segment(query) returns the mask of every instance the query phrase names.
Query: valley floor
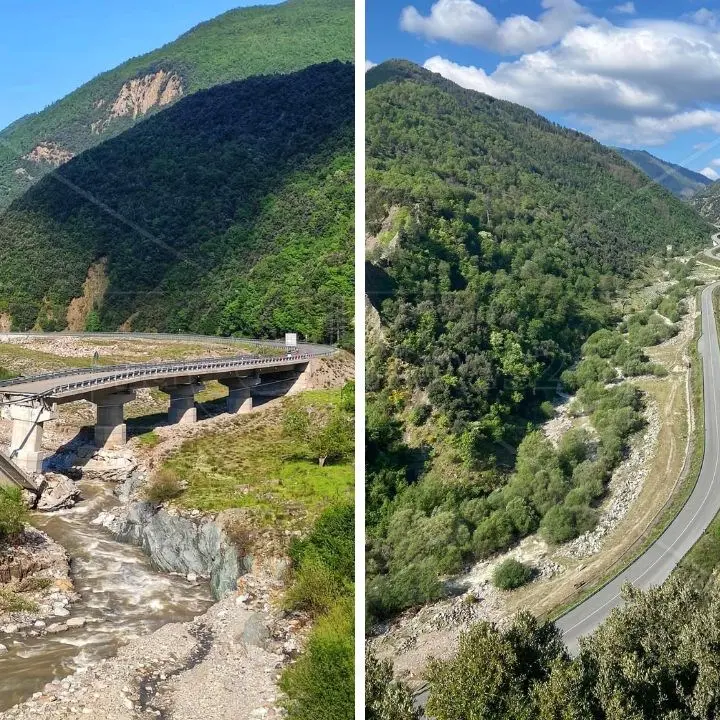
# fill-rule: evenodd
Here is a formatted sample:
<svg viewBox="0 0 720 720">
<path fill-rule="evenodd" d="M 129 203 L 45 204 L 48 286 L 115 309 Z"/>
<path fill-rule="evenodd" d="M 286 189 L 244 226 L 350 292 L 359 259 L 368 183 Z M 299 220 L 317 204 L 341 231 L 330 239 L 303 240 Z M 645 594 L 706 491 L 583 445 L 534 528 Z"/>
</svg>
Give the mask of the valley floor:
<svg viewBox="0 0 720 720">
<path fill-rule="evenodd" d="M 446 580 L 452 597 L 405 613 L 387 623 L 372 629 L 369 644 L 379 657 L 392 661 L 396 674 L 415 686 L 422 684 L 424 670 L 430 657 L 448 657 L 455 651 L 459 636 L 474 623 L 483 620 L 505 625 L 519 610 L 531 608 L 535 615 L 555 617 L 606 578 L 612 577 L 616 568 L 634 556 L 666 517 L 668 506 L 681 497 L 689 474 L 697 409 L 692 407 L 689 356 L 691 343 L 696 342 L 695 326 L 698 312 L 694 298 L 688 300 L 688 313 L 681 319 L 679 335 L 646 351 L 652 361 L 663 364 L 669 372 L 666 377 L 642 377 L 627 379 L 645 392 L 645 427 L 633 438 L 628 456 L 613 473 L 597 527 L 565 545 L 551 547 L 537 535 L 526 538 L 508 552 L 476 564 L 464 574 Z M 499 591 L 491 582 L 494 568 L 510 556 L 533 567 L 537 579 L 517 591 Z M 545 425 L 545 433 L 555 442 L 569 429 L 583 423 L 583 418 L 570 418 L 567 399 L 556 406 L 556 417 Z M 636 300 L 641 307 L 648 297 L 663 293 L 663 282 L 642 290 Z M 698 266 L 694 274 L 705 282 L 718 276 L 709 266 Z"/>
</svg>

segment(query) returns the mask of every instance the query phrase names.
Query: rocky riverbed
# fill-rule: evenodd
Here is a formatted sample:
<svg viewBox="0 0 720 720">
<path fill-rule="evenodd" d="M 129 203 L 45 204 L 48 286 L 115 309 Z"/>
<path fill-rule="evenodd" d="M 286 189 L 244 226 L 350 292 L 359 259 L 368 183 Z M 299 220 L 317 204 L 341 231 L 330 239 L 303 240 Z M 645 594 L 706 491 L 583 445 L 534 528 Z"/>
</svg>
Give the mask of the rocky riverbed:
<svg viewBox="0 0 720 720">
<path fill-rule="evenodd" d="M 151 634 L 137 639 L 122 647 L 116 656 L 83 669 L 61 680 L 49 683 L 29 700 L 1 714 L 1 718 L 27 719 L 40 717 L 56 720 L 86 716 L 111 720 L 131 720 L 139 716 L 173 718 L 180 720 L 272 720 L 285 716 L 276 682 L 282 669 L 296 657 L 301 637 L 308 619 L 272 610 L 268 599 L 283 586 L 277 578 L 259 574 L 247 577 L 242 591 L 231 594 L 189 622 L 168 624 Z"/>
<path fill-rule="evenodd" d="M 27 525 L 25 530 L 12 544 L 0 549 L 0 632 L 8 637 L 18 633 L 36 635 L 44 633 L 56 622 L 69 615 L 68 605 L 78 599 L 70 575 L 70 562 L 67 552 L 45 533 Z M 0 636 L 0 656 L 9 651 Z"/>
<path fill-rule="evenodd" d="M 36 679 L 34 697 L 0 714 L 0 718 L 74 717 L 80 714 L 118 719 L 136 717 L 138 712 L 157 717 L 212 720 L 281 717 L 277 676 L 298 654 L 309 619 L 277 609 L 289 565 L 283 557 L 242 559 L 226 539 L 215 516 L 152 505 L 141 498 L 148 471 L 129 446 L 118 452 L 98 451 L 76 443 L 54 456 L 54 473 L 48 475 L 47 503 L 61 509 L 34 517 L 46 525 L 47 533 L 28 527 L 26 541 L 8 551 L 8 575 L 38 572 L 53 585 L 35 598 L 38 612 L 0 613 L 0 675 L 14 679 L 16 697 Z M 70 551 L 82 577 L 79 594 L 73 589 L 68 554 L 48 533 L 61 535 L 74 527 L 77 543 Z M 157 569 L 154 580 L 136 559 L 141 550 L 120 551 L 124 543 L 142 548 Z M 174 598 L 185 604 L 178 616 L 186 622 L 172 622 Z M 217 603 L 208 607 L 204 579 L 210 581 Z"/>
</svg>

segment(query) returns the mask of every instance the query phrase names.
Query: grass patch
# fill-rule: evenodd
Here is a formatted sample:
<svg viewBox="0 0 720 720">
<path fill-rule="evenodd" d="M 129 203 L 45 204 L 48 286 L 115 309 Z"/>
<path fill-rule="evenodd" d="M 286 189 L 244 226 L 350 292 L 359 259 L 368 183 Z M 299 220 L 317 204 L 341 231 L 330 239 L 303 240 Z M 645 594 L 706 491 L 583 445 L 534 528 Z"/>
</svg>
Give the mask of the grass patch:
<svg viewBox="0 0 720 720">
<path fill-rule="evenodd" d="M 138 440 L 143 447 L 149 448 L 153 448 L 157 446 L 161 441 L 160 436 L 153 430 L 142 434 L 138 436 Z"/>
<path fill-rule="evenodd" d="M 331 503 L 341 502 L 352 496 L 353 478 L 353 462 L 349 459 L 319 467 L 317 462 L 297 456 L 297 444 L 282 433 L 284 410 L 289 402 L 299 402 L 329 412 L 340 403 L 340 390 L 310 391 L 284 401 L 280 406 L 240 418 L 228 429 L 187 441 L 165 461 L 164 466 L 187 484 L 186 490 L 176 502 L 185 507 L 214 512 L 234 508 L 250 508 L 261 523 L 290 527 L 305 526 L 307 515 L 316 516 Z"/>
<path fill-rule="evenodd" d="M 38 608 L 37 604 L 23 597 L 16 592 L 8 589 L 0 589 L 0 612 L 35 612 Z"/>
</svg>

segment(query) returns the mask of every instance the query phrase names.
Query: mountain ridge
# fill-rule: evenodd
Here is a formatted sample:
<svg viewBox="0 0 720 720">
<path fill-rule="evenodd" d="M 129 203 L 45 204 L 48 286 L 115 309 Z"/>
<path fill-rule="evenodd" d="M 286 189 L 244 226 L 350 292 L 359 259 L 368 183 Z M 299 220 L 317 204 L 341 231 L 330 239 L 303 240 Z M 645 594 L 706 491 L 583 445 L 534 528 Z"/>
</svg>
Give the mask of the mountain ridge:
<svg viewBox="0 0 720 720">
<path fill-rule="evenodd" d="M 700 173 L 689 169 L 683 166 L 663 160 L 645 150 L 636 150 L 619 147 L 613 148 L 627 160 L 637 167 L 652 179 L 660 184 L 678 197 L 687 200 L 714 182 Z"/>
<path fill-rule="evenodd" d="M 367 72 L 366 119 L 367 294 L 374 308 L 367 346 L 367 601 L 369 616 L 380 620 L 444 596 L 444 580 L 537 531 L 565 542 L 594 526 L 594 501 L 604 496 L 606 484 L 640 419 L 641 400 L 631 388 L 606 389 L 602 382 L 617 376 L 609 360 L 592 358 L 588 382 L 605 407 L 596 420 L 601 443 L 597 462 L 585 464 L 577 477 L 554 456 L 555 448 L 537 428 L 553 414 L 558 388 L 576 378 L 569 370 L 580 358 L 587 339 L 600 330 L 617 340 L 617 365 L 632 375 L 655 371 L 639 344 L 631 344 L 617 329 L 622 288 L 644 277 L 648 267 L 682 273 L 689 267 L 667 257 L 696 251 L 707 243 L 712 228 L 688 206 L 619 155 L 590 137 L 548 121 L 528 108 L 461 87 L 406 61 L 393 61 Z M 656 330 L 643 315 L 628 335 L 641 343 Z M 668 312 L 675 313 L 678 301 L 667 296 Z M 661 320 L 660 335 L 674 331 Z"/>
<path fill-rule="evenodd" d="M 54 170 L 14 202 L 0 218 L 0 312 L 13 329 L 64 329 L 82 296 L 92 307 L 92 329 L 181 330 L 271 337 L 293 329 L 314 340 L 346 337 L 352 324 L 352 229 L 353 66 L 335 61 L 284 75 L 257 76 L 195 93 Z"/>
<path fill-rule="evenodd" d="M 125 131 L 138 122 L 194 92 L 254 75 L 293 72 L 317 63 L 353 59 L 353 0 L 288 0 L 281 4 L 235 9 L 195 26 L 174 40 L 148 53 L 130 59 L 115 68 L 102 73 L 41 111 L 16 120 L 0 132 L 0 213 L 16 198 L 60 163 L 34 162 L 31 153 L 43 144 L 50 144 L 73 156 Z"/>
</svg>

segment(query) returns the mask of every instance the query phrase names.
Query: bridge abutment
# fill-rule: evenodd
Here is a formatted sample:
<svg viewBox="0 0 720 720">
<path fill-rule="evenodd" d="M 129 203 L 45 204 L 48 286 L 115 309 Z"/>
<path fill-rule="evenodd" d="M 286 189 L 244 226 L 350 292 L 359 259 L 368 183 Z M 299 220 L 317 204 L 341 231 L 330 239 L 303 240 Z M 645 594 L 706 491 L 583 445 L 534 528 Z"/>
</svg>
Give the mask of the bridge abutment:
<svg viewBox="0 0 720 720">
<path fill-rule="evenodd" d="M 90 401 L 96 404 L 96 422 L 94 431 L 95 443 L 99 448 L 117 448 L 126 444 L 127 438 L 126 425 L 124 421 L 124 404 L 135 399 L 136 394 L 133 390 L 92 396 Z"/>
<path fill-rule="evenodd" d="M 22 470 L 29 473 L 38 473 L 42 471 L 42 466 L 46 453 L 42 450 L 43 422 L 56 419 L 57 415 L 54 409 L 39 403 L 31 404 L 13 404 L 8 406 L 7 415 L 12 421 L 12 432 L 10 446 L 10 459 Z"/>
<path fill-rule="evenodd" d="M 253 406 L 252 392 L 251 388 L 258 386 L 261 381 L 259 374 L 255 374 L 250 376 L 240 377 L 224 378 L 219 380 L 220 383 L 228 388 L 227 407 L 228 414 L 243 414 L 248 413 L 252 410 Z"/>
<path fill-rule="evenodd" d="M 185 383 L 187 384 L 169 385 L 163 386 L 159 389 L 170 395 L 170 405 L 168 413 L 168 420 L 170 424 L 191 424 L 197 422 L 197 410 L 194 397 L 195 395 L 205 389 L 203 383 Z"/>
</svg>

